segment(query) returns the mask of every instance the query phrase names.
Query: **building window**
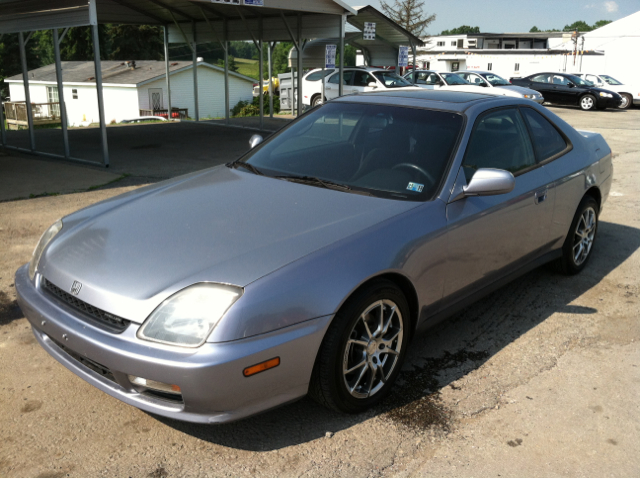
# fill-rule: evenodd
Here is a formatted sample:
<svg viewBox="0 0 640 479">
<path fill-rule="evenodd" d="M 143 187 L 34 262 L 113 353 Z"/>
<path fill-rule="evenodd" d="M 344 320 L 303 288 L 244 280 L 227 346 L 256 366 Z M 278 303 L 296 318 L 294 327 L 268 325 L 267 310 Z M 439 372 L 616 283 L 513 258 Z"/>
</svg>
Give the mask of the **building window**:
<svg viewBox="0 0 640 479">
<path fill-rule="evenodd" d="M 427 62 L 423 62 L 423 68 L 429 70 L 430 68 L 430 62 L 426 61 Z"/>
<path fill-rule="evenodd" d="M 74 99 L 78 99 L 78 93 L 77 89 L 72 89 L 72 98 Z"/>
<path fill-rule="evenodd" d="M 517 63 L 515 65 L 514 71 L 518 72 L 520 69 L 520 65 L 521 64 Z"/>
<path fill-rule="evenodd" d="M 451 46 L 456 46 L 457 44 L 458 43 L 454 40 L 455 41 L 451 41 Z"/>
<path fill-rule="evenodd" d="M 487 70 L 490 71 L 492 70 L 492 63 L 488 63 L 488 65 Z"/>
<path fill-rule="evenodd" d="M 438 48 L 439 47 L 445 46 L 445 42 L 443 41 L 438 41 L 437 44 Z"/>
<path fill-rule="evenodd" d="M 453 72 L 455 72 L 459 71 L 459 62 L 452 62 L 451 65 L 451 71 Z"/>
</svg>

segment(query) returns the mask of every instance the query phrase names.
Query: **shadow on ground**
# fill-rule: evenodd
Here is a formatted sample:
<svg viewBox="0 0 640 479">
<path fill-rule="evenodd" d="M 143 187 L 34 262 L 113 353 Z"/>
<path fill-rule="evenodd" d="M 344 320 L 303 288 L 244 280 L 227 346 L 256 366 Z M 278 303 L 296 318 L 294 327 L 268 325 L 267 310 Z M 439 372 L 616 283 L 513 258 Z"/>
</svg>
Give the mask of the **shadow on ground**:
<svg viewBox="0 0 640 479">
<path fill-rule="evenodd" d="M 307 442 L 350 427 L 374 416 L 381 416 L 391 421 L 413 428 L 448 431 L 452 415 L 438 402 L 438 391 L 478 368 L 501 350 L 555 313 L 569 313 L 579 315 L 590 315 L 599 312 L 594 308 L 570 304 L 593 287 L 640 248 L 640 229 L 601 221 L 592 258 L 581 274 L 569 277 L 554 273 L 547 267 L 538 268 L 481 300 L 414 339 L 397 386 L 382 405 L 371 411 L 357 415 L 345 415 L 330 411 L 307 398 L 275 410 L 235 423 L 215 426 L 191 424 L 154 416 L 159 422 L 200 439 L 233 448 L 256 451 L 267 451 Z"/>
</svg>

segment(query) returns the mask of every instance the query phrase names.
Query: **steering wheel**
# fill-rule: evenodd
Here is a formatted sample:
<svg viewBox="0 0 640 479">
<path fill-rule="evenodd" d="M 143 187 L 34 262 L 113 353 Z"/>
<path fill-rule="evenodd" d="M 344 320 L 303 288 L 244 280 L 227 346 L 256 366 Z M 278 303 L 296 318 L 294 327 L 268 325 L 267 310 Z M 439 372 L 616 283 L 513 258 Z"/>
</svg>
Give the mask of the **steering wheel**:
<svg viewBox="0 0 640 479">
<path fill-rule="evenodd" d="M 392 170 L 401 169 L 405 169 L 416 170 L 424 176 L 428 180 L 432 183 L 430 184 L 435 186 L 436 182 L 432 176 L 425 170 L 421 167 L 412 163 L 401 163 L 396 165 L 391 168 Z"/>
</svg>

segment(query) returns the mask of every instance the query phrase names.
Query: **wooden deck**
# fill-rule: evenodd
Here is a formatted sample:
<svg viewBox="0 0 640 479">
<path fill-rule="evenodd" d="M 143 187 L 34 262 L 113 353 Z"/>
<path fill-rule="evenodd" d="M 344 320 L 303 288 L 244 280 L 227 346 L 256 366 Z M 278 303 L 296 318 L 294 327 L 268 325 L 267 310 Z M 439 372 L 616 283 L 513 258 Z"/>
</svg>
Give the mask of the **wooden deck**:
<svg viewBox="0 0 640 479">
<path fill-rule="evenodd" d="M 60 111 L 60 103 L 32 103 L 31 106 L 34 126 L 53 124 L 61 124 Z M 12 130 L 16 130 L 29 127 L 26 102 L 6 102 L 4 105 L 4 111 L 8 129 Z"/>
</svg>

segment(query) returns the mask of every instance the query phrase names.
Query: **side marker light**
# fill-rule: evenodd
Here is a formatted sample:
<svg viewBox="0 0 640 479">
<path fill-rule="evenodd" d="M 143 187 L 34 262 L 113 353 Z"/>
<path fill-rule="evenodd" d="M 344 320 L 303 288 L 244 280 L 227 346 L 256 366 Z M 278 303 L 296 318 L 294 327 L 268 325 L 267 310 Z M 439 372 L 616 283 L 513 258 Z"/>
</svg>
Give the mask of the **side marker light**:
<svg viewBox="0 0 640 479">
<path fill-rule="evenodd" d="M 270 369 L 274 368 L 280 365 L 280 358 L 276 357 L 258 364 L 248 367 L 244 369 L 243 374 L 246 377 L 248 377 Z"/>
</svg>

